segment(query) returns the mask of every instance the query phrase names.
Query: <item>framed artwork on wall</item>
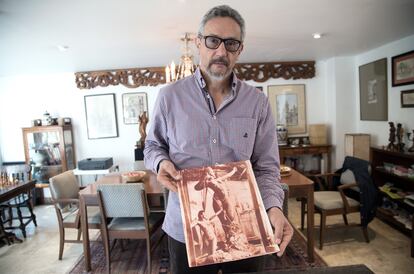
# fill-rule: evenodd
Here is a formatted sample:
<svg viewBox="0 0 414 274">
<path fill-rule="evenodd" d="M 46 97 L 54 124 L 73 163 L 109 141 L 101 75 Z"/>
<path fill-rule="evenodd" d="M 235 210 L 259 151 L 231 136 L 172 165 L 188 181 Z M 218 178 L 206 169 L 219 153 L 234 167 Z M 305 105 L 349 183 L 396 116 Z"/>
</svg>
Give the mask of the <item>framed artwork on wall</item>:
<svg viewBox="0 0 414 274">
<path fill-rule="evenodd" d="M 414 88 L 413 90 L 409 90 L 401 91 L 401 107 L 404 108 L 414 108 Z"/>
<path fill-rule="evenodd" d="M 88 135 L 88 139 L 92 139 L 109 138 L 118 137 L 118 130 L 116 110 L 115 99 L 115 94 L 101 94 L 99 95 L 88 95 L 84 97 L 87 128 Z"/>
<path fill-rule="evenodd" d="M 278 85 L 268 86 L 268 94 L 269 100 L 276 123 L 279 124 L 286 125 L 289 135 L 306 133 L 306 114 L 305 91 L 305 85 L 300 84 L 298 85 Z"/>
<path fill-rule="evenodd" d="M 412 51 L 396 56 L 392 57 L 392 86 L 398 86 L 405 85 L 414 84 L 414 51 Z"/>
<path fill-rule="evenodd" d="M 359 67 L 359 78 L 360 100 L 360 120 L 373 121 L 387 121 L 388 119 L 387 76 L 387 57 L 364 65 Z"/>
<path fill-rule="evenodd" d="M 122 95 L 123 111 L 124 124 L 138 124 L 139 122 L 139 117 L 143 112 L 147 112 L 147 118 L 148 116 L 148 107 L 147 94 L 142 92 L 143 93 L 125 93 Z"/>
</svg>

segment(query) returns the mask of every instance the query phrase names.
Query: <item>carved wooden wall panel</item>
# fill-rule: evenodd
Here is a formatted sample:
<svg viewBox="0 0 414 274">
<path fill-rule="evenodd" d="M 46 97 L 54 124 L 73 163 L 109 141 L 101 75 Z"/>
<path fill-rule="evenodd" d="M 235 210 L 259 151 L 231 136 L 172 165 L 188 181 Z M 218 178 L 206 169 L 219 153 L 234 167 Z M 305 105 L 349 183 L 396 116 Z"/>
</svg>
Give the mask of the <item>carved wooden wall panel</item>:
<svg viewBox="0 0 414 274">
<path fill-rule="evenodd" d="M 123 69 L 115 70 L 97 71 L 83 72 L 79 72 L 75 73 L 77 87 L 80 89 L 89 89 L 97 87 L 105 87 L 109 85 L 117 85 L 121 84 L 129 88 L 136 88 L 140 86 L 156 86 L 165 83 L 165 69 L 162 67 L 152 67 L 148 68 Z"/>
<path fill-rule="evenodd" d="M 121 84 L 129 88 L 136 88 L 140 86 L 155 86 L 166 83 L 164 67 L 150 67 L 148 68 L 140 68 L 98 71 L 80 72 L 75 73 L 77 87 L 80 89 L 89 89 L 97 87 L 105 87 L 109 85 L 117 85 Z M 315 61 L 306 61 L 304 62 L 280 62 L 258 63 L 244 63 L 236 64 L 234 70 L 238 78 L 242 80 L 253 80 L 257 82 L 264 82 L 271 78 L 295 79 L 309 79 L 315 76 Z"/>
</svg>

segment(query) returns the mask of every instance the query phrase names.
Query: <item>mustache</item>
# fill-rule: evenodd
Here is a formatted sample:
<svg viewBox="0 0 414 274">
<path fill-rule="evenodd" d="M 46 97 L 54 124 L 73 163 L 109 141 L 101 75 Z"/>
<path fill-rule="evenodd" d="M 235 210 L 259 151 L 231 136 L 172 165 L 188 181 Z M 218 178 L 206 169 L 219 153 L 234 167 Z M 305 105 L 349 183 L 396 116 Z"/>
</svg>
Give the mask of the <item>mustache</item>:
<svg viewBox="0 0 414 274">
<path fill-rule="evenodd" d="M 227 58 L 223 57 L 219 57 L 219 58 L 214 59 L 209 62 L 209 66 L 211 66 L 213 64 L 222 64 L 226 66 L 230 65 L 229 64 L 229 60 L 228 62 Z"/>
</svg>

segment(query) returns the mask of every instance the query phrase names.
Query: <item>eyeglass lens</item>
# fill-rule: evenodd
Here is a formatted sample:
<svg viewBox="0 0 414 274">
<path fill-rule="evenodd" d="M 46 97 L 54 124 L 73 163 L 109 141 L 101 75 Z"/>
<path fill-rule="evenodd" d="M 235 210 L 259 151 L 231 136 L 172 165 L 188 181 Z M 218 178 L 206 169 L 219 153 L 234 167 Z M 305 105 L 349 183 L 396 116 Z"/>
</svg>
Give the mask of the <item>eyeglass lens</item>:
<svg viewBox="0 0 414 274">
<path fill-rule="evenodd" d="M 212 49 L 217 49 L 220 45 L 223 42 L 227 51 L 232 52 L 234 52 L 238 50 L 241 44 L 241 42 L 237 40 L 233 39 L 222 39 L 218 37 L 212 36 L 205 36 L 205 44 L 207 48 Z"/>
</svg>

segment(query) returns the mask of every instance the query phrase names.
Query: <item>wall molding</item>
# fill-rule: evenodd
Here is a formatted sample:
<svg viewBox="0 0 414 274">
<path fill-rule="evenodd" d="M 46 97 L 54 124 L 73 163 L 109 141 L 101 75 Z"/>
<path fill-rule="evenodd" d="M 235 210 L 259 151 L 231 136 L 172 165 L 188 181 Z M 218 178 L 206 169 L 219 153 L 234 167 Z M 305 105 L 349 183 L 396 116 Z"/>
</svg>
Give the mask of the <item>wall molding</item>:
<svg viewBox="0 0 414 274">
<path fill-rule="evenodd" d="M 75 73 L 76 82 L 78 89 L 90 89 L 98 87 L 106 87 L 110 85 L 115 86 L 121 84 L 129 88 L 136 88 L 142 86 L 155 86 L 166 83 L 165 76 L 165 67 L 147 67 L 145 68 L 138 68 L 96 71 L 78 72 Z M 253 80 L 257 82 L 264 82 L 271 78 L 282 78 L 286 80 L 291 79 L 309 79 L 315 77 L 315 61 L 300 61 L 296 62 L 279 62 L 257 63 L 242 63 L 236 64 L 234 70 L 238 78 L 242 80 Z"/>
</svg>

